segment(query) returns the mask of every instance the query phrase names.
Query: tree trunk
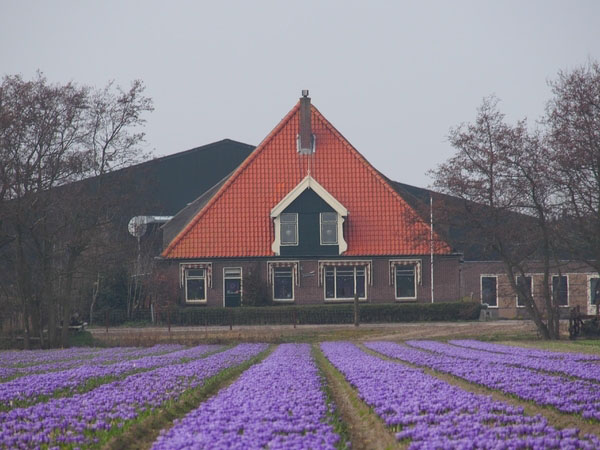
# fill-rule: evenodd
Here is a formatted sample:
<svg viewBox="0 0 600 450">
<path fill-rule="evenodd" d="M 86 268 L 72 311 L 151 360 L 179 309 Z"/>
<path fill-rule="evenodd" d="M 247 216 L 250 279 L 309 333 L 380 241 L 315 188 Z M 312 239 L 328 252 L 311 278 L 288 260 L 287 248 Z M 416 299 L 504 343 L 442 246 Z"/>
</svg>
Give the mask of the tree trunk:
<svg viewBox="0 0 600 450">
<path fill-rule="evenodd" d="M 63 295 L 61 296 L 63 313 L 63 325 L 61 335 L 61 343 L 63 348 L 67 348 L 69 345 L 69 327 L 72 314 L 72 309 L 73 281 L 76 264 L 79 254 L 76 250 L 71 250 L 69 253 L 68 260 L 66 266 L 64 289 Z"/>
<path fill-rule="evenodd" d="M 30 301 L 29 297 L 30 289 L 30 285 L 28 277 L 28 272 L 26 266 L 25 259 L 23 235 L 21 227 L 17 224 L 16 228 L 16 274 L 18 297 L 20 302 L 24 329 L 24 349 L 30 349 Z"/>
<path fill-rule="evenodd" d="M 92 294 L 92 301 L 90 307 L 89 325 L 92 326 L 93 322 L 93 313 L 95 304 L 97 300 L 100 288 L 100 274 L 98 271 L 97 275 L 97 279 L 95 283 L 94 284 Z"/>
</svg>

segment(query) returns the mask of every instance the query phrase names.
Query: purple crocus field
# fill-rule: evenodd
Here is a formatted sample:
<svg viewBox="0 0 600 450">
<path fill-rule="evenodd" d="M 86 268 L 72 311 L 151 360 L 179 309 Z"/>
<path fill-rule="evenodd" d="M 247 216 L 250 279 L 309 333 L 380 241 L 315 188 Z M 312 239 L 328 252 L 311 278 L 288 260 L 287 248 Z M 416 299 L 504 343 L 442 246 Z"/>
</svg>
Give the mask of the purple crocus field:
<svg viewBox="0 0 600 450">
<path fill-rule="evenodd" d="M 35 402 L 37 397 L 52 394 L 59 390 L 76 388 L 95 378 L 110 376 L 120 376 L 139 371 L 175 364 L 185 358 L 193 359 L 200 357 L 209 352 L 217 350 L 219 346 L 206 345 L 167 353 L 163 351 L 170 349 L 163 346 L 159 346 L 148 349 L 139 349 L 138 357 L 154 352 L 163 354 L 141 357 L 136 359 L 136 352 L 129 351 L 125 353 L 127 359 L 113 364 L 104 364 L 100 361 L 82 364 L 72 369 L 24 376 L 0 384 L 0 405 L 6 408 L 11 407 L 14 402 L 18 400 L 22 401 Z"/>
<path fill-rule="evenodd" d="M 320 377 L 308 344 L 281 344 L 268 358 L 246 371 L 238 380 L 180 420 L 176 421 L 174 427 L 162 433 L 154 444 L 153 449 L 175 449 L 194 448 L 213 449 L 217 448 L 240 449 L 333 449 L 340 438 L 327 421 L 328 408 Z"/>
<path fill-rule="evenodd" d="M 600 368 L 600 356 L 587 354 L 553 352 L 466 340 L 443 342 L 415 340 L 404 343 L 375 341 L 363 343 L 373 354 L 350 342 L 321 343 L 322 352 L 402 443 L 412 449 L 600 449 L 600 380 L 593 378 Z M 251 359 L 268 348 L 268 344 L 240 344 L 231 348 L 215 345 L 202 345 L 190 348 L 178 345 L 159 345 L 148 348 L 77 349 L 42 351 L 18 351 L 0 352 L 0 374 L 10 374 L 11 379 L 0 381 L 0 448 L 96 448 L 128 424 L 179 399 L 185 392 L 203 385 L 208 378 Z M 347 435 L 339 436 L 333 428 L 335 404 L 327 398 L 325 382 L 313 358 L 310 344 L 281 344 L 265 359 L 249 368 L 236 379 L 183 417 L 161 431 L 152 449 L 333 449 L 347 446 Z M 527 416 L 521 407 L 495 400 L 490 396 L 472 393 L 405 363 L 434 369 L 542 405 L 550 405 L 564 413 L 581 415 L 568 417 L 570 421 L 598 424 L 598 435 L 585 435 L 575 428 L 557 430 L 542 415 Z M 98 385 L 85 384 L 95 380 Z"/>
<path fill-rule="evenodd" d="M 122 380 L 102 385 L 88 392 L 64 398 L 58 398 L 26 408 L 17 408 L 4 412 L 0 412 L 0 448 L 30 448 L 45 445 L 70 445 L 77 446 L 93 443 L 93 433 L 124 425 L 125 421 L 134 419 L 147 410 L 158 407 L 167 401 L 178 398 L 184 391 L 199 386 L 208 378 L 227 368 L 242 363 L 268 348 L 266 344 L 241 344 L 233 348 L 201 359 L 196 359 L 185 363 L 173 364 L 156 369 L 131 375 Z M 208 346 L 200 346 L 199 353 L 206 352 Z"/>
<path fill-rule="evenodd" d="M 571 358 L 549 358 L 531 357 L 518 350 L 511 354 L 501 353 L 483 349 L 477 349 L 473 347 L 472 341 L 450 341 L 451 344 L 471 343 L 470 346 L 464 346 L 451 345 L 433 341 L 408 341 L 407 344 L 419 348 L 436 352 L 441 353 L 447 356 L 455 356 L 460 358 L 473 359 L 487 362 L 518 366 L 545 372 L 552 373 L 563 374 L 572 377 L 596 382 L 600 382 L 600 372 L 598 362 L 594 361 L 588 362 L 572 358 L 578 358 L 581 356 L 574 356 Z M 481 346 L 485 348 L 485 343 L 480 343 Z"/>
<path fill-rule="evenodd" d="M 575 448 L 596 449 L 600 447 L 600 439 L 590 435 L 581 438 L 577 429 L 556 430 L 541 416 L 525 416 L 522 409 L 494 400 L 490 397 L 471 393 L 426 374 L 422 370 L 367 354 L 353 344 L 345 342 L 321 343 L 324 354 L 358 391 L 360 396 L 389 426 L 399 428 L 397 439 L 410 439 L 410 449 L 442 449 L 461 448 L 508 449 L 517 448 L 544 449 Z M 391 343 L 377 343 L 369 348 L 383 348 Z"/>
<path fill-rule="evenodd" d="M 162 344 L 147 348 L 128 347 L 100 349 L 89 349 L 86 353 L 77 348 L 48 352 L 56 355 L 56 359 L 52 360 L 42 355 L 31 354 L 38 351 L 30 351 L 12 352 L 7 357 L 0 352 L 0 379 L 66 369 L 84 365 L 106 364 L 153 355 L 158 355 L 184 349 L 183 345 L 169 344 Z M 15 365 L 14 360 L 20 361 Z M 28 362 L 27 357 L 32 357 Z"/>
<path fill-rule="evenodd" d="M 450 356 L 433 350 L 437 347 L 441 351 L 448 348 L 447 344 L 431 341 L 408 341 L 413 347 L 390 342 L 368 342 L 365 346 L 387 356 L 421 366 L 427 367 L 456 376 L 475 383 L 543 405 L 553 406 L 561 412 L 581 414 L 586 419 L 600 420 L 600 384 L 542 373 L 529 369 L 488 361 Z M 418 345 L 431 351 L 413 348 Z M 468 353 L 469 349 L 463 349 Z"/>
<path fill-rule="evenodd" d="M 529 357 L 548 359 L 557 359 L 573 361 L 600 361 L 600 355 L 582 353 L 568 352 L 558 352 L 546 350 L 522 347 L 472 340 L 450 340 L 449 343 L 460 346 L 493 352 Z"/>
</svg>

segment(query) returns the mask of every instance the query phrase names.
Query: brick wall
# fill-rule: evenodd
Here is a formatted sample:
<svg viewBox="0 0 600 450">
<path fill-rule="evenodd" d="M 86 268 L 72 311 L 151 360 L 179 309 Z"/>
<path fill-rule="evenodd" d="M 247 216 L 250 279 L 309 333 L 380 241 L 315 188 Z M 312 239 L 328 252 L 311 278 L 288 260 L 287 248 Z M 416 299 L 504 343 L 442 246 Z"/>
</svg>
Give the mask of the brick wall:
<svg viewBox="0 0 600 450">
<path fill-rule="evenodd" d="M 528 314 L 524 307 L 517 307 L 517 298 L 504 271 L 503 263 L 497 262 L 478 262 L 468 261 L 462 264 L 462 290 L 465 296 L 471 297 L 477 301 L 481 301 L 481 275 L 497 275 L 498 317 L 503 318 L 527 318 Z M 563 316 L 567 316 L 570 308 L 579 306 L 582 313 L 595 314 L 595 307 L 590 306 L 589 285 L 589 278 L 598 276 L 591 268 L 580 263 L 570 262 L 560 265 L 560 273 L 568 278 L 568 307 L 561 307 Z M 542 294 L 544 287 L 544 279 L 541 265 L 532 263 L 527 275 L 532 277 L 533 296 L 540 309 L 544 309 Z M 559 275 L 559 267 L 551 272 L 555 275 Z"/>
<path fill-rule="evenodd" d="M 417 299 L 412 302 L 427 303 L 431 301 L 431 280 L 430 261 L 429 257 L 417 256 L 399 257 L 360 257 L 351 259 L 372 261 L 372 284 L 366 283 L 367 302 L 374 303 L 383 303 L 396 302 L 394 281 L 390 271 L 390 260 L 403 258 L 420 259 L 422 268 L 421 283 L 417 283 Z M 212 262 L 212 286 L 207 288 L 207 306 L 223 306 L 223 268 L 242 268 L 242 278 L 251 272 L 258 271 L 260 279 L 267 284 L 272 293 L 272 285 L 268 277 L 268 262 L 276 259 L 230 260 L 198 260 L 193 262 Z M 434 300 L 438 302 L 457 301 L 460 297 L 460 264 L 458 256 L 435 256 L 434 261 Z M 325 295 L 323 283 L 319 284 L 318 259 L 298 259 L 298 284 L 294 285 L 294 304 L 314 304 L 339 303 L 343 301 L 325 301 Z M 165 261 L 162 267 L 178 266 L 180 261 Z M 180 295 L 180 303 L 185 304 L 184 292 L 182 287 Z"/>
</svg>

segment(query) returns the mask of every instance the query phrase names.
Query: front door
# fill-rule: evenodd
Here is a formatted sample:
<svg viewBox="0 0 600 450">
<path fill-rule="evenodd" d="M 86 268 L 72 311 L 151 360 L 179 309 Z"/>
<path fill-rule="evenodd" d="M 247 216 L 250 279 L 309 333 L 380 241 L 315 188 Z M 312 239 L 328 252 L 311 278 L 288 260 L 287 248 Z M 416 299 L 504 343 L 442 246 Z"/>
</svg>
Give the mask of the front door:
<svg viewBox="0 0 600 450">
<path fill-rule="evenodd" d="M 225 307 L 238 307 L 241 305 L 242 285 L 241 268 L 224 268 L 224 303 Z"/>
</svg>

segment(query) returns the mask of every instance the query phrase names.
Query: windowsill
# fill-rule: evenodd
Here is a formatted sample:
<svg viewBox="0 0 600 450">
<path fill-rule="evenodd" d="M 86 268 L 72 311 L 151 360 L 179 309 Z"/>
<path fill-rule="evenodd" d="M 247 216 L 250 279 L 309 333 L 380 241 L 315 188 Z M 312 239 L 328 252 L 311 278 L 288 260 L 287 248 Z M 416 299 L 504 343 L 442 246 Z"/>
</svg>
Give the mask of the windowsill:
<svg viewBox="0 0 600 450">
<path fill-rule="evenodd" d="M 396 302 L 405 302 L 407 303 L 412 302 L 416 302 L 417 300 L 417 298 L 415 297 L 413 298 L 395 298 Z"/>
<path fill-rule="evenodd" d="M 294 303 L 295 300 L 293 298 L 291 299 L 273 299 L 273 302 L 280 303 Z"/>
<path fill-rule="evenodd" d="M 323 300 L 328 303 L 334 303 L 353 302 L 354 300 L 354 298 L 345 298 L 337 299 L 327 298 Z M 367 300 L 367 298 L 358 298 L 359 302 L 366 302 Z"/>
<path fill-rule="evenodd" d="M 203 300 L 186 300 L 185 304 L 206 304 L 207 302 L 207 300 L 205 299 Z"/>
</svg>

